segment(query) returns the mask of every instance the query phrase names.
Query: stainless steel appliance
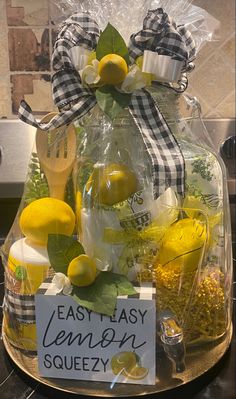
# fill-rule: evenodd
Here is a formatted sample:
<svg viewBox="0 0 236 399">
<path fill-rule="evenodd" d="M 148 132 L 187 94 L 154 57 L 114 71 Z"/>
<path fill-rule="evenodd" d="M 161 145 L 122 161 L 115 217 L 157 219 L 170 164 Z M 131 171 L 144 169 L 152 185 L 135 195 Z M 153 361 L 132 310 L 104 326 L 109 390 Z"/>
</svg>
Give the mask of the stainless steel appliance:
<svg viewBox="0 0 236 399">
<path fill-rule="evenodd" d="M 28 163 L 33 146 L 35 135 L 35 128 L 29 126 L 17 120 L 0 120 L 0 245 L 10 228 L 16 214 L 20 201 L 23 192 L 24 184 L 27 174 Z"/>
<path fill-rule="evenodd" d="M 231 215 L 232 235 L 233 243 L 236 243 L 236 138 L 235 119 L 208 119 L 204 121 L 212 142 L 216 150 L 222 157 L 226 167 L 227 173 L 228 187 L 230 206 Z M 236 256 L 234 252 L 234 259 Z M 232 246 L 235 248 L 235 245 Z"/>
</svg>

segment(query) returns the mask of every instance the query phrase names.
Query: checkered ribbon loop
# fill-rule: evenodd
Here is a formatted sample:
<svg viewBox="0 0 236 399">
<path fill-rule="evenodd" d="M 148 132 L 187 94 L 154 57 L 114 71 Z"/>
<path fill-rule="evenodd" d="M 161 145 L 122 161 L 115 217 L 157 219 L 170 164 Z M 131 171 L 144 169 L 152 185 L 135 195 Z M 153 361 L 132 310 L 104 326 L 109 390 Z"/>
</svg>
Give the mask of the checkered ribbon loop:
<svg viewBox="0 0 236 399">
<path fill-rule="evenodd" d="M 97 24 L 89 15 L 82 13 L 76 13 L 65 21 L 58 35 L 55 45 L 52 59 L 52 63 L 55 73 L 52 78 L 52 83 L 53 99 L 57 107 L 62 111 L 47 123 L 43 123 L 37 122 L 33 115 L 32 111 L 29 105 L 23 100 L 20 105 L 19 110 L 19 118 L 24 122 L 45 131 L 65 125 L 70 123 L 74 120 L 82 117 L 92 109 L 96 104 L 96 99 L 93 91 L 88 88 L 83 86 L 78 72 L 72 62 L 70 54 L 70 50 L 77 46 L 81 46 L 89 50 L 95 50 L 100 33 L 100 30 Z"/>
<path fill-rule="evenodd" d="M 70 51 L 73 47 L 78 46 L 91 50 L 95 49 L 99 37 L 100 31 L 96 23 L 88 14 L 74 14 L 64 23 L 56 41 L 53 56 L 53 66 L 56 71 L 52 80 L 54 100 L 61 112 L 48 123 L 41 123 L 36 121 L 29 106 L 25 101 L 21 102 L 19 113 L 20 119 L 29 124 L 44 130 L 49 130 L 70 123 L 74 120 L 82 117 L 96 105 L 96 99 L 93 90 L 83 86 L 78 72 L 73 64 L 70 55 Z M 161 113 L 151 96 L 146 90 L 142 89 L 133 93 L 129 110 L 138 128 L 151 161 L 153 180 L 153 192 L 154 198 L 158 198 L 168 187 L 172 187 L 177 193 L 184 195 L 184 178 L 185 166 L 183 157 L 180 149 Z M 163 55 L 169 55 L 179 60 L 185 60 L 187 69 L 188 62 L 194 58 L 195 50 L 193 40 L 184 27 L 177 27 L 174 23 L 162 9 L 149 11 L 144 21 L 143 30 L 131 36 L 130 45 L 130 54 L 133 61 L 146 50 L 151 50 Z M 181 90 L 185 88 L 184 81 Z"/>
<path fill-rule="evenodd" d="M 152 282 L 144 282 L 140 283 L 136 282 L 134 287 L 136 292 L 136 294 L 128 295 L 119 295 L 118 298 L 126 299 L 131 298 L 131 299 L 150 300 L 155 300 L 156 298 L 156 288 L 154 283 Z M 37 292 L 36 296 L 43 295 L 50 296 L 63 295 L 63 293 L 62 292 L 58 293 L 58 292 L 59 291 L 55 290 L 55 286 L 52 282 L 52 278 L 47 278 L 40 286 Z"/>
<path fill-rule="evenodd" d="M 185 62 L 184 71 L 189 69 L 189 64 L 194 60 L 196 52 L 195 44 L 191 34 L 183 25 L 177 26 L 175 22 L 164 12 L 162 8 L 159 8 L 155 10 L 149 10 L 144 20 L 142 30 L 135 34 L 131 35 L 130 39 L 129 50 L 131 59 L 134 60 L 143 54 L 144 50 L 149 50 L 161 55 L 167 55 L 177 60 Z"/>
<path fill-rule="evenodd" d="M 28 324 L 35 323 L 35 308 L 34 295 L 23 295 L 15 293 L 11 291 L 6 288 L 5 290 L 4 305 L 4 309 L 10 314 L 18 321 L 22 323 Z"/>
<path fill-rule="evenodd" d="M 143 139 L 143 141 L 148 152 L 152 163 L 153 193 L 155 200 L 169 187 L 173 187 L 179 194 L 184 195 L 184 181 L 185 169 L 183 156 L 179 147 L 160 111 L 150 94 L 145 90 L 138 90 L 132 97 L 130 108 L 131 113 L 135 122 L 139 129 Z"/>
<path fill-rule="evenodd" d="M 72 62 L 70 54 L 71 49 L 77 46 L 81 46 L 86 49 L 91 51 L 96 49 L 97 42 L 100 35 L 100 31 L 96 22 L 89 15 L 77 13 L 73 15 L 65 21 L 60 32 L 59 33 L 55 45 L 52 60 L 53 67 L 56 72 L 52 78 L 53 96 L 54 101 L 58 108 L 61 109 L 71 105 L 82 101 L 87 98 L 86 107 L 90 97 L 92 104 L 95 105 L 95 101 L 92 101 L 93 93 L 89 88 L 84 88 L 81 83 L 81 79 L 79 74 Z"/>
<path fill-rule="evenodd" d="M 95 50 L 97 42 L 99 38 L 100 34 L 100 30 L 96 22 L 90 16 L 83 13 L 74 14 L 64 22 L 60 31 L 57 37 L 54 49 L 52 64 L 55 71 L 64 68 L 73 68 L 70 57 L 68 54 L 68 50 L 75 46 L 82 46 L 89 50 Z"/>
</svg>

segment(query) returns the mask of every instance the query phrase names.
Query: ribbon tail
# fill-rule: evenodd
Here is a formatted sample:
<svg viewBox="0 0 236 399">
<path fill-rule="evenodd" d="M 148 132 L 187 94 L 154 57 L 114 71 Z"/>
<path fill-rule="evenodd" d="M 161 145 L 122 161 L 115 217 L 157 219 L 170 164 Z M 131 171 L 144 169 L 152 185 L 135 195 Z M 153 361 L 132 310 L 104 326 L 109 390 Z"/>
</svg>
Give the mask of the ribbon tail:
<svg viewBox="0 0 236 399">
<path fill-rule="evenodd" d="M 129 110 L 141 134 L 145 146 L 150 158 L 152 167 L 153 191 L 154 199 L 157 199 L 167 188 L 172 187 L 179 195 L 184 195 L 185 179 L 185 161 L 179 146 L 163 116 L 157 105 L 155 103 L 150 93 L 143 89 L 135 92 L 131 99 Z"/>
<path fill-rule="evenodd" d="M 23 100 L 21 101 L 18 114 L 19 115 L 19 119 L 28 124 L 45 131 L 60 127 L 64 125 L 68 125 L 76 119 L 82 118 L 86 114 L 96 105 L 96 100 L 95 96 L 89 95 L 80 99 L 76 104 L 72 106 L 69 110 L 60 112 L 47 123 L 42 123 L 37 121 L 34 116 L 32 110 L 28 104 Z"/>
</svg>

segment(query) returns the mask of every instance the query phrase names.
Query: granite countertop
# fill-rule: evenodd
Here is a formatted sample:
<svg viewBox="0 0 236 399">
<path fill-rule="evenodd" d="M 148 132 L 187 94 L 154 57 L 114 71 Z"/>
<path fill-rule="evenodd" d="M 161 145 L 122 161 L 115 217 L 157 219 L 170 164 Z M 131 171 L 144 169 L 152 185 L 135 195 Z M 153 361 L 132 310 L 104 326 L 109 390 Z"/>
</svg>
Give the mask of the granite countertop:
<svg viewBox="0 0 236 399">
<path fill-rule="evenodd" d="M 185 398 L 190 399 L 235 399 L 236 385 L 236 378 L 235 380 L 236 368 L 235 356 L 236 350 L 236 335 L 234 330 L 232 342 L 230 347 L 221 360 L 210 370 L 202 376 L 184 386 L 179 387 L 167 392 L 150 396 L 144 396 L 148 398 L 167 399 L 181 399 Z M 26 375 L 12 362 L 7 353 L 1 339 L 0 344 L 0 395 L 1 399 L 47 399 L 52 398 L 61 399 L 65 399 L 83 398 L 79 395 L 67 394 L 47 387 L 30 378 Z M 0 301 L 2 302 L 4 288 L 3 273 L 3 268 L 0 264 Z M 236 293 L 236 281 L 234 285 L 234 325 L 236 320 L 236 305 L 235 301 Z"/>
</svg>

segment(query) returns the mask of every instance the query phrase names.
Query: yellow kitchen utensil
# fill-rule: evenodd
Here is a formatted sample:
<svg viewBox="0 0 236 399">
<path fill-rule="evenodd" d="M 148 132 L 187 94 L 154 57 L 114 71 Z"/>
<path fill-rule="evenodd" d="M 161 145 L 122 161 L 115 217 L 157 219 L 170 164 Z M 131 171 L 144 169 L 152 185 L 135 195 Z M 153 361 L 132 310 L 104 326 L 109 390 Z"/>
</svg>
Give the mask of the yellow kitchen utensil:
<svg viewBox="0 0 236 399">
<path fill-rule="evenodd" d="M 64 200 L 65 187 L 69 176 L 72 170 L 76 154 L 76 133 L 73 123 L 68 126 L 64 126 L 48 131 L 42 131 L 41 129 L 37 129 L 36 134 L 36 148 L 39 160 L 47 180 L 49 188 L 50 196 L 57 199 Z M 55 113 L 49 113 L 40 121 L 47 123 L 57 114 Z"/>
</svg>

